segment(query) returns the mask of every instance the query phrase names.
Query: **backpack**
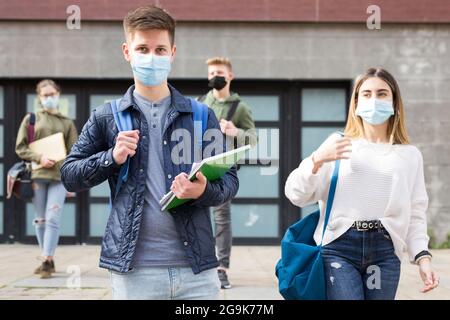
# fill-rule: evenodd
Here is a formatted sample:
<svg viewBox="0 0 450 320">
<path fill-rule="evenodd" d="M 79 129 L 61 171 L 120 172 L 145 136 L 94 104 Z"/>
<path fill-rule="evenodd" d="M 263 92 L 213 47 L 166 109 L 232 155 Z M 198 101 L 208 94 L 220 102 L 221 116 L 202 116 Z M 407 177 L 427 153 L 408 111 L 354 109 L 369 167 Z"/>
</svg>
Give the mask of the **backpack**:
<svg viewBox="0 0 450 320">
<path fill-rule="evenodd" d="M 197 137 L 197 143 L 201 151 L 202 149 L 202 140 L 203 135 L 206 130 L 208 118 L 208 108 L 206 105 L 199 102 L 194 99 L 190 99 L 193 112 L 194 130 L 194 137 Z M 126 110 L 119 112 L 117 109 L 121 99 L 111 101 L 110 103 L 115 122 L 117 127 L 119 131 L 128 131 L 133 130 L 132 120 L 130 112 Z M 116 186 L 114 198 L 117 197 L 118 194 L 122 185 L 127 181 L 130 163 L 130 158 L 128 157 L 125 163 L 121 167 L 118 180 Z M 112 204 L 112 200 L 110 197 L 110 205 Z M 201 126 L 197 125 L 201 121 Z"/>
</svg>

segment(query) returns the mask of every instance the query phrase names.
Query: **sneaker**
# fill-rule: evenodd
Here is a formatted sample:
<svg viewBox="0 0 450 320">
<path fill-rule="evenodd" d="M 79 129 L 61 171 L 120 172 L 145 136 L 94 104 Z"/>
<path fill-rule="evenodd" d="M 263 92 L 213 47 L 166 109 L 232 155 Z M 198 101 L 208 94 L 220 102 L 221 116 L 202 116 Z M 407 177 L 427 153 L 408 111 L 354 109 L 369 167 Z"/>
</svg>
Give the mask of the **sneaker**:
<svg viewBox="0 0 450 320">
<path fill-rule="evenodd" d="M 221 284 L 221 288 L 224 289 L 230 289 L 231 287 L 231 285 L 229 281 L 225 270 L 219 269 L 218 270 L 218 276 Z"/>
<path fill-rule="evenodd" d="M 34 270 L 34 274 L 40 274 L 42 269 L 43 263 L 43 262 Z M 50 265 L 51 263 L 50 271 L 51 273 L 55 273 L 56 271 L 55 272 L 55 267 L 54 260 L 51 260 Z"/>
<path fill-rule="evenodd" d="M 51 262 L 46 260 L 42 264 L 40 273 L 41 279 L 48 278 L 52 277 L 51 276 L 52 265 Z"/>
</svg>

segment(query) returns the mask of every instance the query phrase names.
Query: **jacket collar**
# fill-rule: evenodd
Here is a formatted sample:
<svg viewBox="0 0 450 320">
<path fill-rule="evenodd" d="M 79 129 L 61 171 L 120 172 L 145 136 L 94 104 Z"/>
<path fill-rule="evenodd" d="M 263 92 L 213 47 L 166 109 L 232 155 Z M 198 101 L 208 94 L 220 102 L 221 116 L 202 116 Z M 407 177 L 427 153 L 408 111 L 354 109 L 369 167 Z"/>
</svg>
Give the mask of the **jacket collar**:
<svg viewBox="0 0 450 320">
<path fill-rule="evenodd" d="M 185 97 L 172 86 L 168 84 L 171 95 L 171 107 L 175 110 L 179 112 L 185 112 L 192 113 L 192 108 L 189 100 Z M 135 90 L 135 85 L 130 86 L 125 94 L 121 100 L 118 108 L 118 112 L 122 112 L 130 107 L 133 107 L 137 109 L 137 105 L 134 99 L 133 94 L 134 88 Z"/>
</svg>

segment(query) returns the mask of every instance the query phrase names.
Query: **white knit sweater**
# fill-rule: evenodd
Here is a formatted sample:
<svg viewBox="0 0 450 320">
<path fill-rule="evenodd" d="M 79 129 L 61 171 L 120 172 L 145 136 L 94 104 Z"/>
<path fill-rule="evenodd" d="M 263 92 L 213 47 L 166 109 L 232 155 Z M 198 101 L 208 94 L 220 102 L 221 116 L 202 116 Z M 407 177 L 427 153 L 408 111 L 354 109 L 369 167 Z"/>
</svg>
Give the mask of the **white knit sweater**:
<svg viewBox="0 0 450 320">
<path fill-rule="evenodd" d="M 329 222 L 322 244 L 326 245 L 336 239 L 348 230 L 355 220 L 370 220 L 379 219 L 392 238 L 396 255 L 402 260 L 404 253 L 408 251 L 410 262 L 414 262 L 414 257 L 423 250 L 428 250 L 428 242 L 426 212 L 428 205 L 428 198 L 425 186 L 422 154 L 417 148 L 411 145 L 395 145 L 371 143 L 364 139 L 353 139 L 352 144 L 352 152 L 350 158 L 341 160 L 338 182 Z M 312 174 L 313 163 L 310 156 L 301 162 L 298 168 L 291 173 L 286 181 L 285 192 L 287 197 L 293 204 L 302 207 L 318 202 L 321 213 L 321 217 L 315 232 L 314 238 L 317 244 L 321 243 L 323 223 L 331 177 L 335 162 L 325 163 L 316 174 Z M 333 134 L 327 140 L 339 138 L 338 134 Z"/>
</svg>

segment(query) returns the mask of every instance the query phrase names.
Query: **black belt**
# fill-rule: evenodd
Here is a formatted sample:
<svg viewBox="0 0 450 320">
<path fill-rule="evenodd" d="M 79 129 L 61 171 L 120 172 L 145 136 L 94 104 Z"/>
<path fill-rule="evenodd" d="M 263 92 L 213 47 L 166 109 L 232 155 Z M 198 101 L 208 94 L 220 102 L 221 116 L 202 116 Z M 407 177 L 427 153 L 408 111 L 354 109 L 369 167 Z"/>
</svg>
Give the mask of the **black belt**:
<svg viewBox="0 0 450 320">
<path fill-rule="evenodd" d="M 367 221 L 356 221 L 350 226 L 358 231 L 369 231 L 373 230 L 384 229 L 384 227 L 381 222 L 382 221 L 376 220 L 371 220 Z"/>
</svg>

